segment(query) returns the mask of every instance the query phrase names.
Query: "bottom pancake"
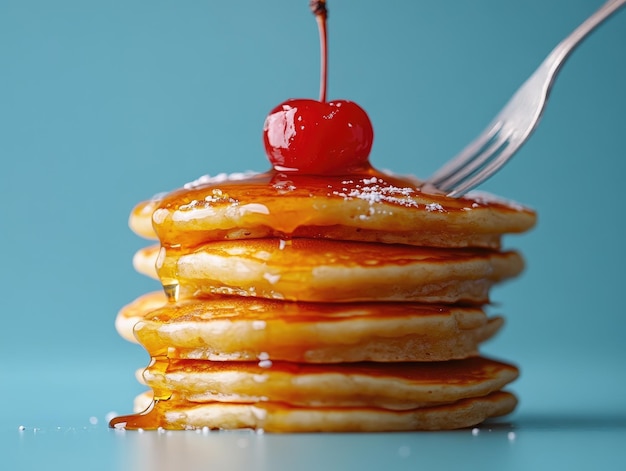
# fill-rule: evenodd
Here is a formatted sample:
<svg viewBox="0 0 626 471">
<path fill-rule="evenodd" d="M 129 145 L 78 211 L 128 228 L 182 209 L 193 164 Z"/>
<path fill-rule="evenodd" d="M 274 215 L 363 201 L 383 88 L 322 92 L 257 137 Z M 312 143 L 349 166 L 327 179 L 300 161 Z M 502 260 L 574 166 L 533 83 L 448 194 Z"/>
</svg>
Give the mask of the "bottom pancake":
<svg viewBox="0 0 626 471">
<path fill-rule="evenodd" d="M 239 429 L 253 429 L 279 433 L 302 432 L 362 432 L 452 430 L 474 426 L 489 418 L 505 415 L 513 411 L 517 403 L 515 396 L 509 392 L 498 391 L 481 397 L 465 399 L 449 404 L 398 411 L 379 408 L 321 408 L 298 408 L 279 403 L 264 403 L 246 404 L 213 402 L 204 404 L 191 403 L 172 396 L 170 400 L 155 401 L 144 413 L 112 419 L 110 426 L 118 428 L 137 429 L 158 429 L 181 430 L 203 428 L 230 430 Z"/>
</svg>

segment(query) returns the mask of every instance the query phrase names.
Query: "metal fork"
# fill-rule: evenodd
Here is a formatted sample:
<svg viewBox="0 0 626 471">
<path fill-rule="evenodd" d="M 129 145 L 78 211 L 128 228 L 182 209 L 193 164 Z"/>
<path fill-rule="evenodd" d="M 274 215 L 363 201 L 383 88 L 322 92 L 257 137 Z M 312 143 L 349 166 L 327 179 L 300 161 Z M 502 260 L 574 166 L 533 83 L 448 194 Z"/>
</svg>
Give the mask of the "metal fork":
<svg viewBox="0 0 626 471">
<path fill-rule="evenodd" d="M 609 0 L 561 42 L 555 48 L 513 96 L 505 106 L 481 134 L 456 156 L 428 179 L 423 185 L 432 185 L 449 196 L 456 197 L 461 196 L 487 179 L 502 167 L 519 149 L 529 137 L 536 127 L 544 111 L 552 86 L 561 67 L 572 52 L 588 35 L 621 7 L 626 4 L 626 0 Z"/>
</svg>

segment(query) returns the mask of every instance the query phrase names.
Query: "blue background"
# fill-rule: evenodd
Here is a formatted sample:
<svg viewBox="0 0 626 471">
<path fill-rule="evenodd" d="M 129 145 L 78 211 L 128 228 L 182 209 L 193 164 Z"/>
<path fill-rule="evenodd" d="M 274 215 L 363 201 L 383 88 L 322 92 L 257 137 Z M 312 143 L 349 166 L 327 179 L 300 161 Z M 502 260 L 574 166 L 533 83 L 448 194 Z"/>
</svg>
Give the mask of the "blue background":
<svg viewBox="0 0 626 471">
<path fill-rule="evenodd" d="M 267 169 L 260 133 L 267 111 L 289 97 L 317 97 L 319 86 L 319 49 L 316 26 L 305 1 L 175 1 L 0 0 L 0 217 L 2 320 L 0 331 L 0 446 L 7 461 L 26 470 L 58 458 L 76 466 L 88 459 L 102 467 L 147 468 L 159 438 L 108 431 L 104 418 L 109 411 L 130 412 L 133 397 L 142 390 L 132 375 L 149 361 L 142 349 L 119 338 L 112 324 L 119 307 L 157 286 L 132 270 L 131 255 L 146 243 L 127 229 L 128 213 L 137 202 L 205 174 Z M 195 435 L 170 439 L 172 455 L 155 462 L 164 469 L 184 449 L 186 459 L 224 467 L 224 452 L 238 454 L 231 465 L 275 469 L 302 455 L 310 466 L 328 466 L 333 455 L 344 465 L 414 466 L 418 463 L 464 463 L 443 450 L 451 448 L 492 453 L 494 468 L 523 469 L 558 462 L 577 467 L 600 462 L 606 469 L 626 459 L 623 444 L 626 437 L 624 266 L 626 262 L 623 177 L 625 172 L 626 84 L 626 10 L 621 10 L 581 45 L 562 69 L 539 129 L 509 165 L 481 188 L 535 207 L 539 214 L 539 225 L 529 234 L 506 238 L 506 246 L 521 249 L 529 264 L 524 276 L 495 290 L 492 296 L 507 319 L 506 329 L 483 351 L 521 365 L 522 377 L 513 385 L 522 402 L 508 425 L 493 430 L 495 438 L 476 441 L 469 433 L 286 437 L 222 434 L 202 446 Z M 330 0 L 330 98 L 354 99 L 369 112 L 376 134 L 371 160 L 375 166 L 426 177 L 476 136 L 555 45 L 603 3 L 598 0 L 528 0 L 524 2 L 477 0 L 471 2 Z M 519 439 L 506 440 L 513 425 Z M 547 449 L 544 432 L 554 444 Z M 322 455 L 320 464 L 307 458 Z"/>
</svg>

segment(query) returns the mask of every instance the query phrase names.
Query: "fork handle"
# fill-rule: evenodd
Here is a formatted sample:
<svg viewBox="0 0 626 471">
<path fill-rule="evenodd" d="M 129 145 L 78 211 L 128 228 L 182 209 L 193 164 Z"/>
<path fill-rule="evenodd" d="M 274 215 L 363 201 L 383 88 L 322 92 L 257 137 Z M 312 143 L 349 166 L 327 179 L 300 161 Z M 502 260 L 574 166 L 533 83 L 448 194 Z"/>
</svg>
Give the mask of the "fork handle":
<svg viewBox="0 0 626 471">
<path fill-rule="evenodd" d="M 594 13 L 581 24 L 567 37 L 560 42 L 544 61 L 545 65 L 550 65 L 552 75 L 556 74 L 567 58 L 582 41 L 584 39 L 618 9 L 626 5 L 626 0 L 610 0 L 606 2 Z"/>
</svg>

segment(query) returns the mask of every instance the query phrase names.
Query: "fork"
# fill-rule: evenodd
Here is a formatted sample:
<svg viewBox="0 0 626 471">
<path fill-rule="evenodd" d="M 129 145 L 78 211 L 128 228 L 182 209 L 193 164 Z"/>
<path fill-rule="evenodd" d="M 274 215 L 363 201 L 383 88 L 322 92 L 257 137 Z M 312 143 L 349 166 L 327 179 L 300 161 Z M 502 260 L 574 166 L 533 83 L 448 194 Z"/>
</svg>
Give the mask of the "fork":
<svg viewBox="0 0 626 471">
<path fill-rule="evenodd" d="M 452 197 L 460 197 L 486 180 L 499 170 L 519 149 L 526 141 L 537 126 L 542 116 L 553 84 L 563 64 L 576 47 L 595 29 L 620 8 L 626 4 L 626 0 L 609 0 L 555 47 L 532 75 L 522 85 L 482 133 L 456 156 L 424 182 L 424 186 L 432 186 Z"/>
</svg>

